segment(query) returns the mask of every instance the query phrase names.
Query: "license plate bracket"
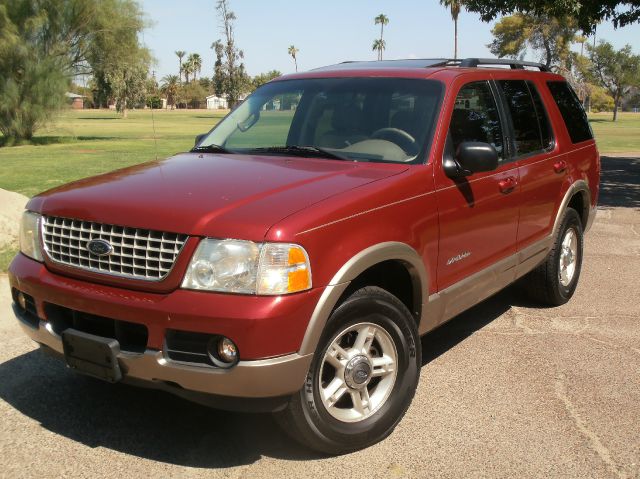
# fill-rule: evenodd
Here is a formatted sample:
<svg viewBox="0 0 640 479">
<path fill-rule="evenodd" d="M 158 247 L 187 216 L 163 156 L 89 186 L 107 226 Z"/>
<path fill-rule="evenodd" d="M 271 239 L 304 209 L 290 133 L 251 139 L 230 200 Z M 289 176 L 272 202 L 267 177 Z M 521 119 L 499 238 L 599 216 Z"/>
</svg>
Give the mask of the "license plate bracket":
<svg viewBox="0 0 640 479">
<path fill-rule="evenodd" d="M 115 339 L 102 337 L 83 332 L 70 328 L 62 332 L 62 340 L 65 359 L 68 367 L 81 373 L 109 382 L 114 383 L 122 380 L 122 373 L 117 358 L 120 348 L 119 342 Z"/>
</svg>

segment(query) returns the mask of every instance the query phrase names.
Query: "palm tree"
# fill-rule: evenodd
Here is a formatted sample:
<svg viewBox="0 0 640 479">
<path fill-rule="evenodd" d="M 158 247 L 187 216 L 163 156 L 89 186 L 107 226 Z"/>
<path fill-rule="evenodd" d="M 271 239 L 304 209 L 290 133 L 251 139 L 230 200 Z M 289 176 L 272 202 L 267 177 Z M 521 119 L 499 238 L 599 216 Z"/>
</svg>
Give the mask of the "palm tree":
<svg viewBox="0 0 640 479">
<path fill-rule="evenodd" d="M 185 82 L 188 84 L 190 80 L 190 75 L 194 72 L 194 68 L 193 63 L 189 57 L 183 64 L 182 69 L 183 72 L 185 76 Z"/>
<path fill-rule="evenodd" d="M 384 26 L 388 24 L 389 22 L 389 18 L 385 15 L 381 13 L 377 16 L 376 16 L 374 20 L 374 24 L 376 25 L 380 24 L 381 26 L 380 41 L 381 41 L 382 49 L 378 49 L 379 55 L 379 56 L 378 60 L 382 60 L 382 50 L 384 50 L 384 46 L 385 46 L 383 38 Z"/>
<path fill-rule="evenodd" d="M 167 108 L 170 104 L 173 107 L 176 103 L 181 80 L 175 75 L 169 75 L 162 78 L 161 90 L 167 97 Z"/>
<path fill-rule="evenodd" d="M 464 4 L 464 0 L 440 0 L 440 4 L 450 9 L 451 15 L 454 22 L 454 59 L 457 59 L 458 31 L 458 17 Z"/>
<path fill-rule="evenodd" d="M 179 80 L 181 84 L 182 78 L 182 60 L 186 53 L 187 52 L 179 50 L 174 52 L 178 57 L 179 59 Z"/>
<path fill-rule="evenodd" d="M 295 68 L 296 72 L 298 71 L 297 62 L 297 56 L 296 56 L 299 51 L 294 45 L 290 45 L 288 49 L 288 53 L 293 59 L 295 64 Z"/>
<path fill-rule="evenodd" d="M 193 75 L 193 80 L 195 81 L 197 76 L 200 72 L 202 67 L 202 60 L 200 55 L 196 53 L 194 53 L 189 55 L 188 60 L 187 60 L 191 67 L 191 72 Z"/>
<path fill-rule="evenodd" d="M 378 60 L 382 60 L 382 53 L 386 46 L 385 41 L 382 39 L 377 39 L 373 41 L 372 50 L 377 50 L 378 52 Z"/>
</svg>

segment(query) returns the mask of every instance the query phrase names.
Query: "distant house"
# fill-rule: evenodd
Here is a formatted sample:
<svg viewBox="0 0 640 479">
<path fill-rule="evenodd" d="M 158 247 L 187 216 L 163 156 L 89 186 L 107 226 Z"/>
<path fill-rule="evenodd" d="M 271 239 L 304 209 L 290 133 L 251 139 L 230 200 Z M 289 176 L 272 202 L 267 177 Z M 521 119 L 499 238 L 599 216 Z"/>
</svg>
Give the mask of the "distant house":
<svg viewBox="0 0 640 479">
<path fill-rule="evenodd" d="M 64 94 L 68 100 L 69 104 L 72 109 L 80 109 L 80 110 L 84 108 L 84 96 L 69 92 L 68 92 Z"/>
<path fill-rule="evenodd" d="M 228 109 L 228 104 L 227 99 L 216 95 L 210 95 L 206 97 L 206 109 Z"/>
</svg>

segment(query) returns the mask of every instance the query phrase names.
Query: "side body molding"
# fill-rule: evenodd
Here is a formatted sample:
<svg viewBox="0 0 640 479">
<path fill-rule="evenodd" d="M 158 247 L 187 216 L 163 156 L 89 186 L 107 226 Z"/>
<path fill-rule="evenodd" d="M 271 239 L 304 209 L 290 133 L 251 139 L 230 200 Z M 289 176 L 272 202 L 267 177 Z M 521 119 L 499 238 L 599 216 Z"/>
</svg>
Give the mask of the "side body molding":
<svg viewBox="0 0 640 479">
<path fill-rule="evenodd" d="M 590 227 L 595 216 L 595 210 L 591 205 L 591 192 L 586 181 L 578 179 L 568 187 L 557 209 L 552 231 L 550 235 L 507 258 L 443 290 L 429 296 L 428 287 L 428 275 L 422 259 L 414 249 L 405 243 L 397 242 L 380 243 L 365 249 L 354 256 L 341 267 L 325 289 L 312 315 L 300 348 L 299 355 L 313 354 L 330 315 L 341 296 L 354 279 L 369 268 L 383 261 L 392 260 L 401 261 L 407 268 L 412 278 L 414 303 L 412 313 L 419 319 L 419 333 L 422 335 L 466 310 L 500 290 L 530 271 L 543 261 L 551 247 L 558 230 L 562 217 L 574 195 L 578 193 L 583 195 L 584 211 L 578 213 L 587 220 L 585 231 Z"/>
<path fill-rule="evenodd" d="M 342 294 L 353 280 L 369 268 L 384 261 L 393 260 L 402 262 L 407 268 L 412 279 L 414 304 L 412 313 L 419 318 L 422 312 L 424 302 L 428 296 L 428 275 L 422 259 L 414 249 L 405 243 L 397 242 L 384 242 L 369 247 L 359 252 L 344 264 L 333 277 L 320 298 L 312 315 L 300 348 L 299 354 L 304 355 L 314 353 L 323 330 L 331 314 Z"/>
</svg>

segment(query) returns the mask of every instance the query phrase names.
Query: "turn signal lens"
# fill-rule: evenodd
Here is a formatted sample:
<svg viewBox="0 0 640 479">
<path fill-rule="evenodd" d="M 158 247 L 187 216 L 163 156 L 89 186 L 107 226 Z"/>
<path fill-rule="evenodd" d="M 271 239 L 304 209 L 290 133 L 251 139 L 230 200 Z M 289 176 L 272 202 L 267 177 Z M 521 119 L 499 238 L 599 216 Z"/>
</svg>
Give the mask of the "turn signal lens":
<svg viewBox="0 0 640 479">
<path fill-rule="evenodd" d="M 309 260 L 305 250 L 300 246 L 292 244 L 266 243 L 261 253 L 260 264 L 258 270 L 258 286 L 257 293 L 261 295 L 274 295 L 292 293 L 306 290 L 311 288 L 311 274 Z"/>
</svg>

